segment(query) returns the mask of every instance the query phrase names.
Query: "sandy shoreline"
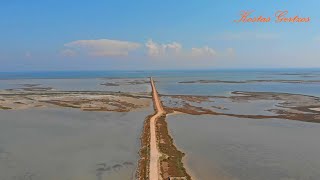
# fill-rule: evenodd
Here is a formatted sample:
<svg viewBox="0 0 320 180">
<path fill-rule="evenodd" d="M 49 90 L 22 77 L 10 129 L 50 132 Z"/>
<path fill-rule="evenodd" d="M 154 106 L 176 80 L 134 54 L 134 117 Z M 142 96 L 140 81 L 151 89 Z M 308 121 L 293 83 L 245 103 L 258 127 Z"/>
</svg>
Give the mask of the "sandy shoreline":
<svg viewBox="0 0 320 180">
<path fill-rule="evenodd" d="M 199 179 L 199 177 L 198 179 L 196 175 L 195 177 L 195 174 L 192 170 L 190 166 L 188 164 L 188 155 L 185 155 L 182 161 L 182 163 L 183 163 L 186 170 L 191 177 L 191 179 L 195 180 Z M 178 148 L 182 150 L 184 153 L 183 149 L 177 146 Z M 176 144 L 175 145 L 176 147 Z"/>
<path fill-rule="evenodd" d="M 318 108 L 308 108 L 311 110 L 315 111 L 319 111 L 320 113 L 320 107 Z"/>
<path fill-rule="evenodd" d="M 188 173 L 190 175 L 191 179 L 195 180 L 199 179 L 192 170 L 190 166 L 188 164 L 188 155 L 184 152 L 186 152 L 186 151 L 175 143 L 175 141 L 173 141 L 173 145 L 179 149 L 183 152 L 185 153 L 183 158 L 182 157 L 182 162 L 184 166 L 184 167 Z M 168 113 L 167 116 L 172 116 L 182 114 L 183 114 L 185 113 L 177 112 L 174 111 L 173 113 Z M 174 139 L 174 135 L 173 137 L 172 134 L 170 130 L 168 130 L 170 136 Z"/>
</svg>

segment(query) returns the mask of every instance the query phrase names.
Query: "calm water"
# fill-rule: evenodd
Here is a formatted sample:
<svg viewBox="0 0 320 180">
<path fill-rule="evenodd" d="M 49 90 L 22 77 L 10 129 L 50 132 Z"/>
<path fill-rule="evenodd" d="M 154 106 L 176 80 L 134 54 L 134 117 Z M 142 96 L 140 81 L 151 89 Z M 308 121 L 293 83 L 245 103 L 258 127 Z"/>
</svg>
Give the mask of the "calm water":
<svg viewBox="0 0 320 180">
<path fill-rule="evenodd" d="M 223 179 L 246 180 L 316 180 L 320 179 L 320 158 L 319 154 L 320 150 L 320 124 L 302 122 L 276 119 L 269 119 L 259 120 L 227 117 L 223 116 L 203 116 L 181 115 L 174 115 L 168 117 L 170 131 L 174 137 L 176 143 L 187 155 L 187 163 L 193 174 L 201 180 Z"/>
<path fill-rule="evenodd" d="M 152 108 L 139 112 L 120 113 L 112 112 L 83 112 L 78 110 L 66 109 L 36 110 L 10 111 L 0 111 L 0 180 L 6 180 L 91 180 L 112 179 L 127 180 L 131 179 L 134 174 L 138 158 L 139 140 L 144 119 L 148 115 L 152 113 Z M 106 171 L 97 170 L 105 164 L 106 168 L 111 167 Z"/>
<path fill-rule="evenodd" d="M 230 114 L 247 115 L 277 115 L 273 112 L 269 110 L 271 109 L 284 109 L 277 106 L 281 101 L 269 100 L 257 100 L 253 101 L 235 102 L 229 99 L 225 98 L 209 98 L 209 101 L 201 102 L 202 103 L 194 102 L 187 102 L 191 105 L 197 107 L 201 107 L 217 112 Z M 178 98 L 174 98 L 167 96 L 162 96 L 161 99 L 164 106 L 171 107 L 182 107 L 184 104 L 184 100 Z"/>
<path fill-rule="evenodd" d="M 0 89 L 6 89 L 23 88 L 23 84 L 40 84 L 39 88 L 40 87 L 50 87 L 56 90 L 73 91 L 108 91 L 119 92 L 117 91 L 126 92 L 150 92 L 150 88 L 149 84 L 129 84 L 126 82 L 134 81 L 138 81 L 149 80 L 146 78 L 141 78 L 119 79 L 112 79 L 92 78 L 88 79 L 87 77 L 83 79 L 4 79 L 0 80 Z M 107 82 L 112 83 L 118 83 L 120 86 L 110 86 L 100 85 Z"/>
<path fill-rule="evenodd" d="M 205 95 L 228 96 L 231 92 L 236 91 L 242 91 L 265 92 L 276 92 L 287 93 L 304 94 L 316 96 L 320 96 L 320 83 L 303 83 L 299 84 L 295 83 L 278 83 L 274 82 L 252 83 L 240 83 L 236 84 L 224 83 L 190 83 L 186 84 L 182 83 L 177 83 L 182 81 L 203 80 L 219 80 L 223 81 L 228 80 L 236 81 L 247 80 L 258 80 L 265 79 L 260 77 L 264 74 L 258 73 L 248 72 L 234 73 L 230 72 L 227 76 L 226 73 L 216 73 L 212 72 L 202 76 L 188 77 L 186 76 L 170 78 L 166 77 L 160 77 L 155 80 L 158 80 L 157 86 L 160 93 L 167 94 L 175 94 L 198 95 Z M 291 79 L 297 80 L 301 80 L 300 76 L 295 76 L 273 75 L 266 79 L 288 80 Z M 311 78 L 314 80 L 320 80 L 320 76 L 316 76 Z M 307 78 L 303 78 L 301 79 L 308 80 L 312 80 Z"/>
<path fill-rule="evenodd" d="M 99 179 L 130 179 L 135 167 L 133 166 L 118 167 L 122 162 L 137 162 L 138 140 L 144 118 L 152 112 L 151 108 L 147 112 L 111 113 L 83 112 L 72 110 L 56 110 L 0 111 L 0 179 L 22 179 L 34 174 L 33 179 Z M 223 116 L 205 116 L 175 115 L 168 118 L 170 131 L 174 137 L 176 143 L 187 155 L 187 163 L 192 173 L 202 180 L 223 179 L 264 180 L 279 179 L 283 180 L 302 179 L 316 180 L 320 179 L 320 139 L 320 124 L 274 119 L 259 120 L 227 117 Z M 150 76 L 155 76 L 157 88 L 160 94 L 226 95 L 233 91 L 253 91 L 294 93 L 311 95 L 320 97 L 320 84 L 264 83 L 230 84 L 223 83 L 211 84 L 181 84 L 180 81 L 204 80 L 230 80 L 234 81 L 267 79 L 284 80 L 320 80 L 320 70 L 257 70 L 241 71 L 235 70 L 221 71 L 140 71 L 92 72 L 55 72 L 21 73 L 0 73 L 0 89 L 22 87 L 18 84 L 37 83 L 60 90 L 91 90 L 137 92 L 150 92 L 149 84 L 129 85 L 124 85 L 113 87 L 99 85 L 106 82 L 123 81 L 128 78 L 135 79 L 144 79 Z M 222 101 L 216 101 L 212 104 L 203 104 L 217 106 L 222 105 L 237 114 L 271 114 L 263 110 L 275 104 L 271 101 L 258 101 L 252 104 L 238 104 Z M 117 166 L 110 171 L 96 172 L 98 163 L 106 163 L 106 166 Z"/>
<path fill-rule="evenodd" d="M 304 94 L 316 96 L 320 96 L 320 83 L 304 83 L 300 84 L 290 83 L 255 83 L 233 84 L 224 83 L 210 84 L 185 84 L 177 83 L 182 81 L 203 80 L 228 80 L 232 81 L 253 80 L 320 80 L 320 69 L 273 69 L 268 70 L 217 70 L 195 71 L 189 70 L 181 71 L 74 71 L 52 72 L 20 72 L 10 73 L 0 72 L 0 89 L 9 88 L 16 88 L 17 84 L 37 82 L 44 85 L 64 90 L 95 90 L 118 91 L 123 91 L 146 92 L 146 85 L 130 85 L 118 87 L 107 87 L 99 84 L 106 82 L 113 82 L 112 78 L 121 78 L 125 79 L 130 78 L 146 78 L 152 76 L 156 77 L 157 83 L 157 87 L 160 93 L 167 94 L 185 94 L 208 95 L 229 95 L 233 91 L 259 91 L 291 93 Z"/>
<path fill-rule="evenodd" d="M 171 78 L 180 77 L 188 77 L 188 79 L 211 76 L 213 75 L 217 77 L 223 78 L 226 80 L 234 80 L 257 79 L 254 77 L 258 77 L 260 79 L 276 79 L 280 75 L 288 79 L 318 79 L 320 75 L 320 69 L 250 69 L 246 70 L 244 69 L 242 70 L 176 70 L 164 71 L 166 70 L 144 71 L 53 71 L 45 72 L 47 71 L 39 72 L 0 72 L 0 79 L 74 79 L 97 78 L 141 78 L 153 76 L 166 78 L 167 77 Z"/>
</svg>

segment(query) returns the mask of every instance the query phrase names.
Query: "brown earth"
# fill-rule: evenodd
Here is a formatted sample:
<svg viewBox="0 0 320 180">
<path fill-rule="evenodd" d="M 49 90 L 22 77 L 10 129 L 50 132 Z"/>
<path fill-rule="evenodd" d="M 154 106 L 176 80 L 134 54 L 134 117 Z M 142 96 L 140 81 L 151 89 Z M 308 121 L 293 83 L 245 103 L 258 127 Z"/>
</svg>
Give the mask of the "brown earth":
<svg viewBox="0 0 320 180">
<path fill-rule="evenodd" d="M 152 180 L 167 179 L 170 177 L 178 177 L 178 179 L 191 179 L 190 175 L 187 174 L 186 170 L 183 165 L 182 160 L 184 154 L 176 148 L 171 137 L 168 132 L 167 125 L 165 118 L 167 113 L 163 108 L 155 86 L 152 78 L 150 78 L 150 81 L 152 89 L 153 102 L 155 111 L 155 113 L 147 118 L 144 127 L 141 138 L 141 143 L 139 167 L 137 168 L 136 178 L 140 180 Z"/>
<path fill-rule="evenodd" d="M 76 91 L 42 91 L 22 91 L 18 90 L 8 91 L 2 90 L 4 91 L 0 91 L 0 109 L 4 110 L 15 109 L 45 108 L 55 107 L 74 108 L 80 109 L 84 111 L 106 111 L 127 112 L 138 109 L 143 108 L 149 107 L 150 103 L 150 96 L 139 94 L 118 93 L 98 92 Z"/>
<path fill-rule="evenodd" d="M 160 165 L 161 175 L 163 179 L 169 179 L 169 177 L 181 177 L 185 179 L 191 180 L 191 176 L 187 173 L 185 168 L 184 167 L 182 160 L 185 154 L 177 149 L 175 145 L 174 144 L 173 138 L 169 135 L 167 122 L 166 121 L 166 115 L 162 115 L 157 121 L 157 136 L 158 144 L 160 151 L 163 154 L 160 158 Z"/>
<path fill-rule="evenodd" d="M 136 179 L 143 180 L 148 180 L 149 178 L 149 164 L 150 158 L 149 160 L 150 152 L 150 118 L 154 115 L 150 115 L 145 119 L 143 129 L 140 139 L 140 141 L 141 147 L 139 153 L 140 158 L 138 163 L 138 167 L 136 173 Z"/>
</svg>

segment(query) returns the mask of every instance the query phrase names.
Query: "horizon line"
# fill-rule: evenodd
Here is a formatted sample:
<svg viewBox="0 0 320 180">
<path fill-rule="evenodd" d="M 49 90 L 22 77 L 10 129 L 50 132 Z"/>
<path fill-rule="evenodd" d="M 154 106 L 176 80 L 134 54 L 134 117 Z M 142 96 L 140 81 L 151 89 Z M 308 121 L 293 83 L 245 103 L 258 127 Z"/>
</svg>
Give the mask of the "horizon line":
<svg viewBox="0 0 320 180">
<path fill-rule="evenodd" d="M 146 72 L 153 71 L 214 71 L 219 70 L 217 71 L 226 70 L 320 70 L 320 67 L 288 67 L 284 68 L 280 67 L 275 67 L 277 68 L 222 68 L 202 69 L 137 69 L 133 70 L 125 69 L 118 69 L 102 70 L 96 69 L 98 70 L 84 70 L 86 69 L 74 70 L 71 69 L 67 70 L 36 70 L 16 71 L 0 71 L 0 73 L 28 73 L 47 72 L 109 72 L 107 71 L 111 72 L 120 71 L 129 72 L 148 71 Z"/>
</svg>

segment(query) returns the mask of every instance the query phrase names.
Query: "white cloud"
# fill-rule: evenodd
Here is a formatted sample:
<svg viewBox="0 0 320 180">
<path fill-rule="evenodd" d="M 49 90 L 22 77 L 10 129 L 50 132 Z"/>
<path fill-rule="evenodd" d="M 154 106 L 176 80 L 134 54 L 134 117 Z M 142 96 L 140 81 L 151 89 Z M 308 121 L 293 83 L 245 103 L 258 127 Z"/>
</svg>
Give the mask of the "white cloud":
<svg viewBox="0 0 320 180">
<path fill-rule="evenodd" d="M 214 49 L 207 46 L 201 47 L 194 47 L 190 49 L 184 49 L 181 43 L 175 42 L 163 44 L 154 42 L 153 40 L 148 40 L 145 44 L 145 45 L 147 49 L 147 53 L 150 57 L 157 58 L 178 58 L 182 59 L 203 58 L 212 58 L 217 56 L 219 54 Z"/>
<path fill-rule="evenodd" d="M 183 60 L 204 59 L 211 60 L 216 57 L 224 57 L 228 54 L 234 54 L 233 49 L 227 49 L 227 53 L 225 52 L 219 52 L 213 48 L 208 46 L 185 48 L 184 49 L 182 44 L 174 41 L 167 43 L 158 43 L 150 39 L 145 44 L 144 48 L 141 48 L 141 52 L 145 54 L 149 58 L 173 60 Z M 67 48 L 60 52 L 64 56 L 71 57 L 83 54 L 96 57 L 124 56 L 128 56 L 130 53 L 130 57 L 134 57 L 139 54 L 131 52 L 136 52 L 141 45 L 141 44 L 133 42 L 105 39 L 101 39 L 97 40 L 79 40 L 68 43 L 64 45 Z"/>
<path fill-rule="evenodd" d="M 148 40 L 145 44 L 146 47 L 148 51 L 148 55 L 153 56 L 173 55 L 177 55 L 181 52 L 182 46 L 182 45 L 176 42 L 174 42 L 166 44 L 159 44 L 155 42 L 152 40 Z"/>
<path fill-rule="evenodd" d="M 217 55 L 217 53 L 214 49 L 207 47 L 209 46 L 205 46 L 201 48 L 192 48 L 191 51 L 191 55 L 194 57 L 213 57 Z"/>
<path fill-rule="evenodd" d="M 160 45 L 157 45 L 159 44 L 153 42 L 152 40 L 148 40 L 147 44 L 146 42 L 145 45 L 148 51 L 148 55 L 152 56 L 156 56 L 160 55 L 162 50 Z"/>
<path fill-rule="evenodd" d="M 65 44 L 65 47 L 71 48 L 74 52 L 83 52 L 91 56 L 107 57 L 110 56 L 127 56 L 131 51 L 135 50 L 140 47 L 140 44 L 138 43 L 133 42 L 116 40 L 104 39 L 100 39 L 96 40 L 79 40 L 75 41 Z"/>
</svg>

